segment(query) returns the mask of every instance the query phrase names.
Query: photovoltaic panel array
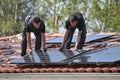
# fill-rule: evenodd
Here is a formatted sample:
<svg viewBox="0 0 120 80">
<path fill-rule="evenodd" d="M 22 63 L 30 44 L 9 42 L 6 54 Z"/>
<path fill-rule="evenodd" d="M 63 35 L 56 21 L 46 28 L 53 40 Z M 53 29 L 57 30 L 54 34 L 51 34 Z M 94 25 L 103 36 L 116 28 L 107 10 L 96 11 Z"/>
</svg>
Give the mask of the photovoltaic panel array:
<svg viewBox="0 0 120 80">
<path fill-rule="evenodd" d="M 28 55 L 26 55 L 17 59 L 16 59 L 10 62 L 13 64 L 35 64 L 50 63 L 57 63 L 63 60 L 71 57 L 80 54 L 78 53 L 83 53 L 81 52 L 77 53 L 79 52 L 68 50 L 60 51 L 56 49 L 54 50 L 47 50 L 46 52 L 42 51 L 35 51 Z"/>
<path fill-rule="evenodd" d="M 112 34 L 91 34 L 86 36 L 86 41 L 84 42 L 89 42 L 95 40 L 108 37 L 112 36 Z M 47 44 L 53 44 L 62 43 L 63 39 L 63 37 L 57 37 L 46 41 Z M 73 35 L 72 43 L 75 43 L 77 38 L 77 35 Z"/>
<path fill-rule="evenodd" d="M 77 63 L 82 64 L 87 63 L 85 64 L 90 63 L 95 63 L 93 64 L 100 63 L 113 63 L 119 61 L 120 61 L 120 46 L 116 47 L 107 49 L 97 52 L 89 54 L 86 54 L 80 55 L 76 57 L 69 59 L 67 59 L 60 62 L 69 63 L 69 62 L 72 63 Z"/>
<path fill-rule="evenodd" d="M 117 61 L 120 61 L 120 46 L 112 48 L 102 50 L 102 51 L 95 52 L 93 53 L 88 54 L 86 53 L 90 51 L 81 51 L 77 50 L 73 51 L 74 50 L 68 50 L 60 51 L 56 49 L 54 50 L 48 50 L 47 52 L 41 51 L 35 51 L 32 53 L 23 57 L 21 57 L 12 61 L 11 60 L 11 64 L 40 64 L 38 65 L 47 64 L 67 64 L 71 63 L 76 64 L 89 64 L 104 63 L 113 63 Z"/>
</svg>

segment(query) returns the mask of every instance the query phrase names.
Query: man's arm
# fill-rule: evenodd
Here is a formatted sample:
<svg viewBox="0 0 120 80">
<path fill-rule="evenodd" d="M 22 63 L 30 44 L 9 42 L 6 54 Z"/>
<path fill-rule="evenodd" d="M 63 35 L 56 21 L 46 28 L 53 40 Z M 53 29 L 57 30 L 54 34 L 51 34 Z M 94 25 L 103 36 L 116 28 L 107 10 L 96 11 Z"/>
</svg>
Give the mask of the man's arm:
<svg viewBox="0 0 120 80">
<path fill-rule="evenodd" d="M 33 51 L 32 50 L 31 43 L 31 33 L 27 32 L 26 31 L 27 40 L 29 52 Z"/>
<path fill-rule="evenodd" d="M 79 45 L 81 38 L 82 31 L 78 31 L 78 33 L 77 40 L 75 45 L 75 49 L 77 49 L 78 44 Z"/>
<path fill-rule="evenodd" d="M 43 49 L 47 49 L 45 47 L 46 45 L 45 44 L 46 40 L 45 33 L 41 33 L 42 37 L 42 43 Z"/>
<path fill-rule="evenodd" d="M 69 31 L 70 30 L 66 29 L 63 39 L 62 44 L 59 50 L 62 50 L 63 48 L 68 35 Z"/>
</svg>

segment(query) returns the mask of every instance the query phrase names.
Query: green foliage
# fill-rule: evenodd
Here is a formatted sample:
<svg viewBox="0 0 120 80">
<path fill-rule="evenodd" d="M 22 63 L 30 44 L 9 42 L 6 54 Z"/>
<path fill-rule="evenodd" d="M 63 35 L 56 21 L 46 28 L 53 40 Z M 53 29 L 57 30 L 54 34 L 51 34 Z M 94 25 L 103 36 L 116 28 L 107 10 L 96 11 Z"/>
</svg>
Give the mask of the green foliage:
<svg viewBox="0 0 120 80">
<path fill-rule="evenodd" d="M 17 34 L 17 33 L 21 32 L 21 24 L 24 19 L 22 18 L 25 18 L 26 14 L 28 14 L 28 9 L 30 8 L 27 8 L 27 4 L 26 0 L 0 0 L 0 18 L 1 16 L 0 21 L 0 36 L 4 36 L 13 34 Z"/>
<path fill-rule="evenodd" d="M 52 32 L 57 33 L 59 32 L 59 28 L 64 27 L 65 23 L 65 21 L 71 13 L 75 12 L 76 11 L 80 11 L 83 15 L 86 21 L 87 29 L 88 32 L 119 32 L 120 30 L 120 0 L 0 0 L 0 36 L 10 35 L 12 34 L 16 34 L 21 32 L 21 25 L 25 18 L 27 14 L 32 13 L 36 14 L 36 13 L 45 21 L 46 29 L 47 32 Z"/>
<path fill-rule="evenodd" d="M 96 20 L 94 19 L 96 19 L 98 23 L 95 23 L 100 27 L 99 30 L 101 32 L 119 32 L 120 28 L 120 22 L 119 24 L 120 20 L 120 13 L 119 15 L 120 9 L 119 10 L 120 4 L 120 2 L 116 0 L 107 0 L 103 1 L 99 0 L 92 0 L 92 4 L 91 11 L 90 11 L 92 15 L 92 19 Z M 93 27 L 93 30 L 97 30 L 98 29 L 94 29 L 98 27 Z"/>
</svg>

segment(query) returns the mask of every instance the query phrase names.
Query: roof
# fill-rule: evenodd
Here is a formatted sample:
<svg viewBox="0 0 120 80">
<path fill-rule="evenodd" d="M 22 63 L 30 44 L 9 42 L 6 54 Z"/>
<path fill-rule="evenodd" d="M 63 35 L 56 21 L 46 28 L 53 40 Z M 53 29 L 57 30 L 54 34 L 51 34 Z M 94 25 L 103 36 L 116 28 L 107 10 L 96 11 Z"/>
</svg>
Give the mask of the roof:
<svg viewBox="0 0 120 80">
<path fill-rule="evenodd" d="M 57 73 L 55 72 L 64 73 L 74 73 L 72 72 L 77 73 L 119 73 L 120 71 L 120 65 L 119 63 L 113 64 L 107 65 L 109 64 L 100 65 L 99 63 L 98 65 L 90 64 L 82 65 L 82 64 L 78 66 L 79 65 L 65 66 L 67 65 L 62 66 L 64 65 L 48 65 L 47 67 L 43 65 L 43 66 L 34 65 L 28 66 L 30 65 L 20 65 L 10 64 L 10 60 L 11 61 L 20 57 L 20 48 L 21 40 L 15 35 L 11 36 L 3 37 L 0 38 L 0 65 L 1 63 L 0 68 L 0 72 L 3 73 Z M 116 33 L 111 33 L 115 35 L 109 37 L 109 38 L 100 39 L 92 42 L 93 41 L 89 42 L 86 42 L 84 46 L 84 49 L 92 49 L 91 53 L 97 51 L 97 52 L 101 50 L 102 50 L 107 47 L 110 48 L 117 46 L 119 46 L 120 44 L 120 33 L 114 34 Z M 47 34 L 46 36 L 47 40 L 52 39 L 50 38 L 58 37 L 60 35 L 64 35 L 62 34 Z M 51 44 L 47 45 L 48 49 L 52 49 L 60 47 L 60 44 Z M 99 33 L 102 34 L 112 34 L 110 33 Z M 34 44 L 34 40 L 33 39 L 32 44 Z M 34 47 L 34 46 L 35 45 L 31 46 Z M 97 50 L 94 50 L 95 49 Z"/>
</svg>

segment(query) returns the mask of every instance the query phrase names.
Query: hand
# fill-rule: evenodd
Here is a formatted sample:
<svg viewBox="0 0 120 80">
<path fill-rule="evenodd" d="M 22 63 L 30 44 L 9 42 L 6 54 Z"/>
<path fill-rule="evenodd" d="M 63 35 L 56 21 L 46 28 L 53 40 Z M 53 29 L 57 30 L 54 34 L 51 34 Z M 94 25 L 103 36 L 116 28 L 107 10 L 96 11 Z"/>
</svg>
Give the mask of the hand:
<svg viewBox="0 0 120 80">
<path fill-rule="evenodd" d="M 33 51 L 32 48 L 29 48 L 28 51 L 30 53 Z"/>
<path fill-rule="evenodd" d="M 46 52 L 47 51 L 47 47 L 43 47 L 43 51 Z"/>
<path fill-rule="evenodd" d="M 74 50 L 77 50 L 77 47 L 75 47 Z"/>
<path fill-rule="evenodd" d="M 43 49 L 44 52 L 48 51 L 46 50 L 48 49 Z"/>
<path fill-rule="evenodd" d="M 62 51 L 63 49 L 63 47 L 61 47 L 60 46 L 59 51 Z"/>
</svg>

